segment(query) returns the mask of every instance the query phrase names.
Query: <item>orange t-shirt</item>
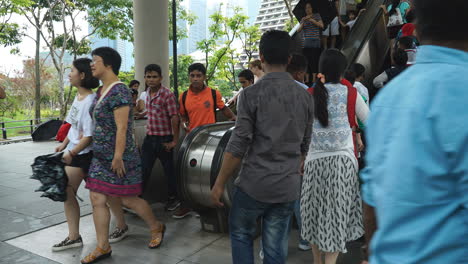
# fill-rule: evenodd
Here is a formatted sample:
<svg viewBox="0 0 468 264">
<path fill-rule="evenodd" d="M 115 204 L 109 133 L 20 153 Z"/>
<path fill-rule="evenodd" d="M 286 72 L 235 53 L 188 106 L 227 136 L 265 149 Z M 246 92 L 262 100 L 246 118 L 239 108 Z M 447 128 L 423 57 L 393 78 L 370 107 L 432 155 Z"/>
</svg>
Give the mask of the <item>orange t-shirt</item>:
<svg viewBox="0 0 468 264">
<path fill-rule="evenodd" d="M 183 94 L 181 94 L 179 99 L 180 109 L 180 115 L 188 115 L 189 123 L 189 129 L 190 131 L 199 126 L 207 124 L 211 124 L 216 122 L 215 117 L 214 109 L 213 104 L 213 98 L 211 90 L 209 87 L 205 87 L 200 93 L 196 94 L 189 87 L 185 102 L 186 111 L 184 108 L 184 105 L 182 101 Z M 217 108 L 222 109 L 226 106 L 221 99 L 221 95 L 219 91 L 216 90 L 216 102 Z"/>
</svg>

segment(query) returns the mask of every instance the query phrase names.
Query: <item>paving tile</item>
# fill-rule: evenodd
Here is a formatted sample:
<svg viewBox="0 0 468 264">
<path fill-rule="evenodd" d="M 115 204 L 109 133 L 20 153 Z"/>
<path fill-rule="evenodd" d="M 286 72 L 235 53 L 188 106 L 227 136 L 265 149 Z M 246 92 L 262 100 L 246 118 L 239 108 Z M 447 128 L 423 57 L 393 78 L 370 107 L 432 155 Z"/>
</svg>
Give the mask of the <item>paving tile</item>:
<svg viewBox="0 0 468 264">
<path fill-rule="evenodd" d="M 26 251 L 25 250 L 21 250 L 12 254 L 5 256 L 0 259 L 0 263 L 3 264 L 16 264 L 14 263 L 23 264 L 55 264 L 60 263 L 34 254 Z"/>
<path fill-rule="evenodd" d="M 2 224 L 0 227 L 0 241 L 2 241 L 44 228 L 54 223 L 50 221 L 36 218 L 13 212 L 1 209 L 0 210 L 0 217 Z"/>
<path fill-rule="evenodd" d="M 191 262 L 207 264 L 217 264 L 221 263 L 225 264 L 232 263 L 231 254 L 231 252 L 227 250 L 223 247 L 219 247 L 215 245 L 210 245 L 189 257 L 185 259 Z"/>
<path fill-rule="evenodd" d="M 18 193 L 18 189 L 13 188 L 9 187 L 1 186 L 0 184 L 0 197 L 3 197 L 16 194 Z"/>
<path fill-rule="evenodd" d="M 20 248 L 15 247 L 3 242 L 0 242 L 0 260 L 4 257 L 6 256 L 14 253 L 21 250 Z"/>
</svg>

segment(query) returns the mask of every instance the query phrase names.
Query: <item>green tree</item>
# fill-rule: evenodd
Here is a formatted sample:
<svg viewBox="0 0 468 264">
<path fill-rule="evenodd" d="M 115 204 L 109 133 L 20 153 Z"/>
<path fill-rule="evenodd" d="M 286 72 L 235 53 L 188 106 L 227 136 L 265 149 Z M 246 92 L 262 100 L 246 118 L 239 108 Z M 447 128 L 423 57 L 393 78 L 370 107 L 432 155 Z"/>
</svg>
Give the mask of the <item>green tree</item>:
<svg viewBox="0 0 468 264">
<path fill-rule="evenodd" d="M 178 80 L 179 94 L 188 89 L 190 82 L 188 76 L 188 68 L 194 61 L 192 57 L 188 55 L 177 55 L 178 61 L 177 66 Z M 173 61 L 171 58 L 169 63 L 170 75 L 170 85 L 171 87 L 175 87 L 174 83 L 173 68 Z"/>
<path fill-rule="evenodd" d="M 13 15 L 19 11 L 19 8 L 30 5 L 30 0 L 0 0 L 0 45 L 7 46 L 13 46 L 20 43 L 23 36 L 20 27 L 17 23 L 10 22 Z"/>
</svg>

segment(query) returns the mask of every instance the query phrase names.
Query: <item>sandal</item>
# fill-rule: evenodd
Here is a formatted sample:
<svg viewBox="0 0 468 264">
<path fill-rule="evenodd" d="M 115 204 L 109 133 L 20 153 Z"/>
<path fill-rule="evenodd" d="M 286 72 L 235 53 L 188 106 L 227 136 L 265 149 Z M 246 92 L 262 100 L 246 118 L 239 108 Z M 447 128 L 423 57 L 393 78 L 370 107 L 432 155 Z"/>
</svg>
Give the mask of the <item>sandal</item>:
<svg viewBox="0 0 468 264">
<path fill-rule="evenodd" d="M 81 263 L 84 264 L 88 264 L 95 263 L 106 258 L 110 257 L 112 252 L 111 247 L 110 247 L 106 250 L 101 249 L 103 248 L 97 247 L 96 247 L 95 251 L 97 251 L 102 255 L 97 256 L 93 254 L 94 252 L 94 251 L 92 252 L 81 260 Z"/>
<path fill-rule="evenodd" d="M 166 228 L 165 224 L 161 223 L 160 226 L 160 228 L 152 230 L 151 231 L 152 238 L 148 246 L 148 247 L 152 249 L 160 247 L 163 241 Z M 152 237 L 158 234 L 161 234 L 161 237 L 155 238 Z"/>
</svg>

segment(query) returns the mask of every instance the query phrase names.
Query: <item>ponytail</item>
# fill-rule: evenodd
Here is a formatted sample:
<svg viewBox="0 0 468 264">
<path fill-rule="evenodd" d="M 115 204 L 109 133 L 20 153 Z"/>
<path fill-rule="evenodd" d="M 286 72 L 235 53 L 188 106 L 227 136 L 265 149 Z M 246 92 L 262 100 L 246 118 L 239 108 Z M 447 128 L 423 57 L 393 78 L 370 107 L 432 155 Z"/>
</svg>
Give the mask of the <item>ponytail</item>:
<svg viewBox="0 0 468 264">
<path fill-rule="evenodd" d="M 393 0 L 392 3 L 392 7 L 389 12 L 389 14 L 390 16 L 396 13 L 397 12 L 396 10 L 399 6 L 401 4 L 401 0 Z M 404 14 L 400 14 L 403 16 L 404 16 Z"/>
<path fill-rule="evenodd" d="M 315 116 L 323 127 L 328 127 L 329 122 L 328 103 L 328 96 L 329 98 L 328 92 L 320 78 L 317 78 L 316 84 L 315 84 L 313 96 L 314 98 L 315 112 L 314 110 Z"/>
</svg>

